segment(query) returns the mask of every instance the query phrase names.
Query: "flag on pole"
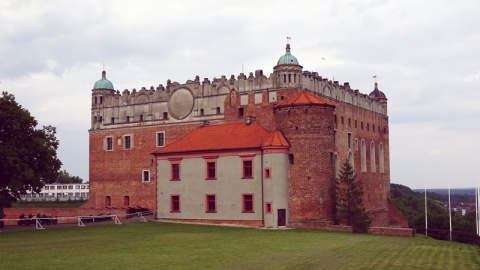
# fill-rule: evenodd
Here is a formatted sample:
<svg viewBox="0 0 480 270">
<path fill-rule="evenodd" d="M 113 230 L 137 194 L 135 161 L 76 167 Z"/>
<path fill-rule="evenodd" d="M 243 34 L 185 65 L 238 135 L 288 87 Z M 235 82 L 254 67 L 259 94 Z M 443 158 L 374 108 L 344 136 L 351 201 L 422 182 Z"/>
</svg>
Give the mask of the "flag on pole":
<svg viewBox="0 0 480 270">
<path fill-rule="evenodd" d="M 428 220 L 427 215 L 428 217 L 427 210 L 427 187 L 426 189 L 427 185 L 426 180 L 425 181 L 425 193 L 424 191 L 425 199 L 425 238 L 428 238 Z"/>
</svg>

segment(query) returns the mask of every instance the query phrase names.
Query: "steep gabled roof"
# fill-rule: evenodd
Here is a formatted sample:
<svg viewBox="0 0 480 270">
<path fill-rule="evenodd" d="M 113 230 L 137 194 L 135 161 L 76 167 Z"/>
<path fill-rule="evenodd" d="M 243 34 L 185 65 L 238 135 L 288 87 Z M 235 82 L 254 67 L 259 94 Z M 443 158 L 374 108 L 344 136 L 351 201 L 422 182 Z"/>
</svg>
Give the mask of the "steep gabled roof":
<svg viewBox="0 0 480 270">
<path fill-rule="evenodd" d="M 256 122 L 253 122 L 247 126 L 245 123 L 227 124 L 198 127 L 183 137 L 172 143 L 154 152 L 153 154 L 172 153 L 189 152 L 215 150 L 245 149 L 248 148 L 260 148 L 265 140 L 270 136 L 270 133 Z"/>
<path fill-rule="evenodd" d="M 298 93 L 283 101 L 277 104 L 276 106 L 281 106 L 279 107 L 285 106 L 306 105 L 318 105 L 331 106 L 335 107 L 335 104 L 325 99 L 319 97 L 308 92 L 304 91 L 299 93 Z"/>
</svg>

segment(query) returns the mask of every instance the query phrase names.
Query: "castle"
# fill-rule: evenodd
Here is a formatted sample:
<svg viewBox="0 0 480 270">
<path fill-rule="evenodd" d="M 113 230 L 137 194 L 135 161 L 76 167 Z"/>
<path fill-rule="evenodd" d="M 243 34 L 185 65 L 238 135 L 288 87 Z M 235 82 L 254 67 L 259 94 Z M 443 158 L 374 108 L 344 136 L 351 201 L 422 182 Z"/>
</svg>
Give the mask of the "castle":
<svg viewBox="0 0 480 270">
<path fill-rule="evenodd" d="M 342 163 L 347 160 L 352 164 L 357 174 L 357 179 L 362 181 L 364 194 L 363 203 L 373 220 L 372 226 L 385 227 L 395 225 L 390 214 L 394 207 L 390 201 L 389 131 L 386 96 L 379 90 L 376 82 L 372 92 L 367 95 L 351 88 L 348 82 L 342 84 L 323 78 L 316 72 L 305 71 L 287 44 L 286 49 L 268 76 L 261 70 L 245 75 L 200 80 L 199 76 L 184 83 L 167 81 L 165 86 L 119 91 L 115 89 L 103 70 L 102 79 L 96 82 L 92 90 L 91 125 L 89 132 L 90 199 L 85 206 L 92 209 L 121 208 L 140 206 L 150 208 L 158 219 L 218 223 L 228 223 L 270 227 L 288 226 L 301 227 L 313 220 L 330 224 L 334 215 L 332 189 Z"/>
</svg>

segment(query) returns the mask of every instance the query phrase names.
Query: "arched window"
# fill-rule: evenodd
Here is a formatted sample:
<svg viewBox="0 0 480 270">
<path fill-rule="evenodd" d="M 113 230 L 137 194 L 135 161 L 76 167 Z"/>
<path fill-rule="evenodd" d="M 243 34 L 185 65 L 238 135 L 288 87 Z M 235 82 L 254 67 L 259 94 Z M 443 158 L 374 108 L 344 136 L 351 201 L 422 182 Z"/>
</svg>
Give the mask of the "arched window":
<svg viewBox="0 0 480 270">
<path fill-rule="evenodd" d="M 384 167 L 384 147 L 382 143 L 380 143 L 379 148 L 379 159 L 380 173 L 384 173 L 385 172 Z"/>
<path fill-rule="evenodd" d="M 355 168 L 354 163 L 354 158 L 353 154 L 351 150 L 349 150 L 347 158 L 348 158 L 348 160 L 349 164 L 353 167 L 351 168 Z"/>
<path fill-rule="evenodd" d="M 103 97 L 100 97 L 100 104 L 104 103 L 103 102 Z"/>
<path fill-rule="evenodd" d="M 365 172 L 367 171 L 366 166 L 366 147 L 365 140 L 362 139 L 361 144 L 361 172 Z"/>
<path fill-rule="evenodd" d="M 374 173 L 376 172 L 376 164 L 375 147 L 374 143 L 372 140 L 370 147 L 370 162 L 371 172 Z"/>
<path fill-rule="evenodd" d="M 284 83 L 286 83 L 286 74 L 284 74 Z"/>
</svg>

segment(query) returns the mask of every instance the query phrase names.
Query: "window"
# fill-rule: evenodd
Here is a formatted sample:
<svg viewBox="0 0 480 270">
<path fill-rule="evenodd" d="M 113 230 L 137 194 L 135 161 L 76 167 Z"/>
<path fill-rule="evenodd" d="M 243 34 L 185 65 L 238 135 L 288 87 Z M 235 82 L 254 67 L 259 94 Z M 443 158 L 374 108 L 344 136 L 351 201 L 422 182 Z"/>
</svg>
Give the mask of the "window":
<svg viewBox="0 0 480 270">
<path fill-rule="evenodd" d="M 265 205 L 265 210 L 266 214 L 272 214 L 272 203 L 270 202 L 266 202 Z"/>
<path fill-rule="evenodd" d="M 212 161 L 208 162 L 207 163 L 207 179 L 216 179 L 216 162 Z"/>
<path fill-rule="evenodd" d="M 115 122 L 114 117 L 111 117 L 111 124 L 115 124 L 113 123 Z"/>
<path fill-rule="evenodd" d="M 253 203 L 253 194 L 243 194 L 242 208 L 242 212 L 254 212 Z"/>
<path fill-rule="evenodd" d="M 113 150 L 113 137 L 107 137 L 106 140 L 106 144 L 105 148 L 106 147 L 105 149 L 107 150 L 111 150 L 109 151 Z"/>
<path fill-rule="evenodd" d="M 129 135 L 125 135 L 124 138 L 124 149 L 131 149 L 131 136 Z"/>
<path fill-rule="evenodd" d="M 63 187 L 64 190 L 67 190 L 68 188 L 67 184 L 66 186 L 65 184 Z"/>
<path fill-rule="evenodd" d="M 264 176 L 265 174 L 265 179 L 271 179 L 271 168 L 265 168 L 265 172 Z"/>
<path fill-rule="evenodd" d="M 216 107 L 216 113 L 217 115 L 220 114 L 221 110 L 220 112 L 220 107 Z"/>
<path fill-rule="evenodd" d="M 333 137 L 334 141 L 334 146 L 337 147 L 338 142 L 337 138 L 338 134 L 337 136 L 337 130 L 334 130 L 334 139 Z"/>
<path fill-rule="evenodd" d="M 205 202 L 206 207 L 205 211 L 208 213 L 215 213 L 217 212 L 216 201 L 216 195 L 206 195 L 206 204 Z"/>
<path fill-rule="evenodd" d="M 241 178 L 253 178 L 253 164 L 252 160 L 243 160 L 243 177 Z"/>
<path fill-rule="evenodd" d="M 143 121 L 144 119 L 144 117 L 142 113 L 140 116 L 140 121 Z"/>
<path fill-rule="evenodd" d="M 171 163 L 171 180 L 174 181 L 179 181 L 180 179 L 180 161 L 176 161 Z"/>
<path fill-rule="evenodd" d="M 362 138 L 361 145 L 361 172 L 367 172 L 366 157 L 366 145 L 364 140 Z"/>
<path fill-rule="evenodd" d="M 105 206 L 111 206 L 111 197 L 109 196 L 105 196 Z M 59 193 L 58 195 L 60 195 Z"/>
<path fill-rule="evenodd" d="M 156 135 L 157 139 L 156 140 L 157 147 L 164 147 L 165 145 L 165 132 L 157 132 Z"/>
<path fill-rule="evenodd" d="M 142 173 L 142 182 L 150 182 L 150 171 L 148 170 L 143 170 Z"/>
<path fill-rule="evenodd" d="M 357 120 L 355 120 L 355 128 L 357 128 Z"/>
<path fill-rule="evenodd" d="M 380 143 L 379 148 L 379 167 L 380 173 L 384 173 L 385 172 L 384 159 L 384 147 L 382 143 Z"/>
<path fill-rule="evenodd" d="M 351 149 L 352 149 L 352 134 L 350 133 L 348 133 L 348 136 L 347 141 L 348 139 L 347 144 L 348 142 L 348 148 Z"/>
<path fill-rule="evenodd" d="M 170 202 L 170 212 L 180 212 L 180 195 L 171 195 Z"/>
<path fill-rule="evenodd" d="M 204 116 L 204 109 L 200 109 L 199 114 L 200 116 Z"/>
<path fill-rule="evenodd" d="M 239 108 L 238 111 L 238 117 L 243 117 L 244 115 L 244 108 Z"/>
<path fill-rule="evenodd" d="M 168 120 L 168 112 L 164 112 L 163 114 L 163 118 L 164 120 Z"/>
<path fill-rule="evenodd" d="M 124 201 L 123 199 L 124 203 L 124 206 L 128 207 L 130 205 L 129 200 L 129 196 L 124 196 Z"/>
<path fill-rule="evenodd" d="M 68 188 L 70 190 L 72 190 L 73 189 L 73 185 L 69 185 Z"/>
<path fill-rule="evenodd" d="M 377 172 L 376 171 L 376 164 L 375 147 L 373 140 L 370 145 L 370 171 L 373 173 Z"/>
<path fill-rule="evenodd" d="M 44 188 L 45 190 L 49 190 L 49 186 L 45 186 Z"/>
<path fill-rule="evenodd" d="M 293 165 L 295 163 L 294 154 L 289 154 L 288 156 L 289 160 L 289 164 Z"/>
<path fill-rule="evenodd" d="M 127 123 L 130 122 L 130 117 L 128 116 L 127 115 L 126 120 Z"/>
</svg>

